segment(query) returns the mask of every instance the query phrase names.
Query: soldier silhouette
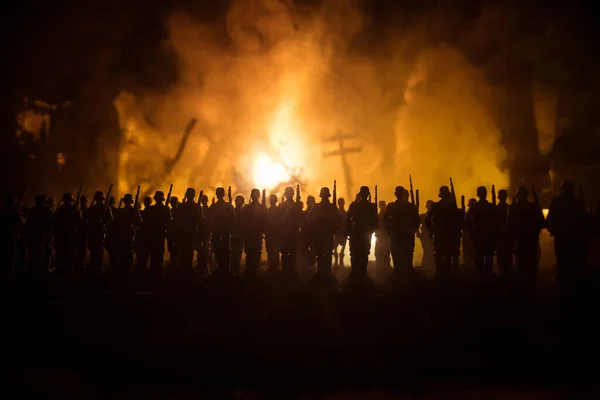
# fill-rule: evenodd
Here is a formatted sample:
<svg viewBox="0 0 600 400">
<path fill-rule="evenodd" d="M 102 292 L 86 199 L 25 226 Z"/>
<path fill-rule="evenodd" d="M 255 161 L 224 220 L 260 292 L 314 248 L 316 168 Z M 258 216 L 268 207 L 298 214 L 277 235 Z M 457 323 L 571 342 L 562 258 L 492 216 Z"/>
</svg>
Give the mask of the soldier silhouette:
<svg viewBox="0 0 600 400">
<path fill-rule="evenodd" d="M 57 272 L 64 274 L 70 274 L 73 270 L 74 264 L 75 248 L 77 243 L 78 231 L 81 225 L 81 216 L 74 203 L 74 199 L 71 193 L 64 193 L 62 197 L 62 206 L 57 210 L 55 218 L 54 229 L 55 244 L 57 263 Z"/>
<path fill-rule="evenodd" d="M 202 195 L 200 199 L 200 210 L 202 215 L 196 236 L 196 244 L 195 244 L 198 255 L 197 256 L 197 270 L 200 276 L 204 276 L 210 273 L 208 266 L 209 259 L 211 258 L 210 227 L 209 228 L 210 212 L 208 204 L 208 196 Z"/>
<path fill-rule="evenodd" d="M 169 203 L 171 214 L 172 219 L 167 229 L 166 242 L 167 240 L 167 248 L 169 252 L 169 261 L 171 267 L 178 267 L 180 264 L 180 251 L 178 243 L 178 240 L 180 236 L 178 232 L 179 220 L 179 207 L 180 205 L 178 197 L 172 196 L 170 199 Z"/>
<path fill-rule="evenodd" d="M 463 255 L 464 265 L 467 267 L 471 267 L 475 266 L 475 248 L 470 227 L 465 226 L 463 232 L 462 239 Z M 467 212 L 471 209 L 473 205 L 477 203 L 477 200 L 474 198 L 469 198 L 467 206 Z"/>
<path fill-rule="evenodd" d="M 244 275 L 250 277 L 255 277 L 259 275 L 261 253 L 262 249 L 262 238 L 266 231 L 268 223 L 267 211 L 265 205 L 260 204 L 259 200 L 261 195 L 259 189 L 252 189 L 250 196 L 250 203 L 245 206 L 241 212 L 241 221 L 243 241 L 243 246 L 246 256 L 246 267 Z"/>
<path fill-rule="evenodd" d="M 368 262 L 368 257 L 370 253 L 372 236 L 377 228 L 378 219 L 377 216 L 377 206 L 369 201 L 370 191 L 368 187 L 362 186 L 357 196 L 358 200 L 352 203 L 349 208 L 347 214 L 347 227 L 350 246 L 351 266 L 352 270 L 349 278 L 365 279 L 368 278 L 367 272 Z"/>
<path fill-rule="evenodd" d="M 507 202 L 508 194 L 506 190 L 502 189 L 498 191 L 498 199 L 499 201 L 496 207 L 498 213 L 496 225 L 497 227 L 496 250 L 496 254 L 500 275 L 505 276 L 509 275 L 512 267 L 513 249 L 513 241 L 509 234 L 507 218 L 508 218 L 509 205 Z"/>
<path fill-rule="evenodd" d="M 213 248 L 218 266 L 219 272 L 225 274 L 229 274 L 232 272 L 230 267 L 231 259 L 231 234 L 232 228 L 235 222 L 235 213 L 232 205 L 224 200 L 225 194 L 225 189 L 220 187 L 216 191 L 217 201 L 209 207 L 211 236 Z"/>
<path fill-rule="evenodd" d="M 235 208 L 234 207 L 235 217 L 231 232 L 231 271 L 236 275 L 241 275 L 241 260 L 244 248 L 243 237 L 242 212 L 244 208 L 245 198 L 243 195 L 237 195 L 234 200 Z"/>
<path fill-rule="evenodd" d="M 315 263 L 316 259 L 316 255 L 310 235 L 310 229 L 306 228 L 305 226 L 308 220 L 308 215 L 310 214 L 316 203 L 314 196 L 310 195 L 307 198 L 306 204 L 307 208 L 303 212 L 302 224 L 300 228 L 299 241 L 300 252 L 299 253 L 299 265 L 303 272 L 309 272 Z"/>
<path fill-rule="evenodd" d="M 94 195 L 92 204 L 86 213 L 86 221 L 88 237 L 88 245 L 90 252 L 90 272 L 94 275 L 100 275 L 103 261 L 105 245 L 106 223 L 113 220 L 111 208 L 104 205 L 105 199 L 103 191 L 97 191 Z"/>
<path fill-rule="evenodd" d="M 146 215 L 152 206 L 152 198 L 147 196 L 143 199 L 144 209 L 139 214 L 139 226 L 136 231 L 135 238 L 136 266 L 138 272 L 145 273 L 148 268 L 148 265 L 150 257 L 150 251 L 151 245 L 148 225 L 146 222 Z"/>
<path fill-rule="evenodd" d="M 425 223 L 433 239 L 436 273 L 437 277 L 446 278 L 451 274 L 452 266 L 452 258 L 455 254 L 454 243 L 456 232 L 462 224 L 456 202 L 454 197 L 447 186 L 441 186 L 439 192 L 440 200 L 432 205 L 431 211 L 428 212 Z"/>
<path fill-rule="evenodd" d="M 487 201 L 487 189 L 481 185 L 477 190 L 477 196 L 479 200 L 470 208 L 466 216 L 466 226 L 470 229 L 475 249 L 475 263 L 478 270 L 483 276 L 488 276 L 492 273 L 494 252 L 497 235 L 497 230 L 498 212 L 495 205 Z"/>
<path fill-rule="evenodd" d="M 114 217 L 115 218 L 114 225 L 116 243 L 119 260 L 119 269 L 122 273 L 131 271 L 133 264 L 133 254 L 135 229 L 140 222 L 141 222 L 133 205 L 134 201 L 133 197 L 129 192 L 123 196 L 123 200 L 124 207 L 116 210 Z"/>
<path fill-rule="evenodd" d="M 311 240 L 311 246 L 316 254 L 317 266 L 317 276 L 329 278 L 332 277 L 332 259 L 335 243 L 335 234 L 339 225 L 339 216 L 337 208 L 335 204 L 331 203 L 330 198 L 331 196 L 329 188 L 323 187 L 320 191 L 320 195 L 321 201 L 312 207 L 306 219 L 306 223 L 305 228 Z"/>
<path fill-rule="evenodd" d="M 415 235 L 419 228 L 420 222 L 418 213 L 414 205 L 406 200 L 406 195 L 407 191 L 402 186 L 398 186 L 395 190 L 396 201 L 389 204 L 386 209 L 384 217 L 384 223 L 387 231 L 390 237 L 391 250 L 394 268 L 396 273 L 413 271 L 413 259 L 415 243 Z"/>
<path fill-rule="evenodd" d="M 195 201 L 196 191 L 192 188 L 188 188 L 185 193 L 185 199 L 178 209 L 177 222 L 177 241 L 181 257 L 181 267 L 186 271 L 191 272 L 193 267 L 194 253 L 195 245 L 198 241 L 199 232 L 198 231 L 203 224 L 203 215 L 201 205 Z"/>
<path fill-rule="evenodd" d="M 591 223 L 589 214 L 586 209 L 584 200 L 574 194 L 574 183 L 566 180 L 562 185 L 560 194 L 552 199 L 546 221 L 548 230 L 554 239 L 554 244 L 559 284 L 565 289 L 571 289 L 571 285 L 581 276 L 585 267 L 587 247 L 590 233 Z"/>
<path fill-rule="evenodd" d="M 273 273 L 277 271 L 279 267 L 279 258 L 280 246 L 279 244 L 280 240 L 278 230 L 278 216 L 277 195 L 271 194 L 269 197 L 269 207 L 267 212 L 268 218 L 268 225 L 265 236 L 265 241 L 268 263 L 267 273 Z"/>
<path fill-rule="evenodd" d="M 289 277 L 293 278 L 297 277 L 296 263 L 299 231 L 303 219 L 302 209 L 299 201 L 295 202 L 293 199 L 295 190 L 291 187 L 286 187 L 284 194 L 285 201 L 279 205 L 277 222 L 280 241 L 280 247 L 282 267 L 282 273 Z"/>
<path fill-rule="evenodd" d="M 166 231 L 171 221 L 171 216 L 169 208 L 164 204 L 165 200 L 165 194 L 161 191 L 156 191 L 154 197 L 155 204 L 147 208 L 143 216 L 144 227 L 148 236 L 148 240 L 150 260 L 150 269 L 152 276 L 156 278 L 160 276 L 163 267 L 166 236 Z"/>
<path fill-rule="evenodd" d="M 75 263 L 74 268 L 76 272 L 81 272 L 85 265 L 87 254 L 87 245 L 88 231 L 87 224 L 88 216 L 87 218 L 88 208 L 88 198 L 83 194 L 80 198 L 79 207 L 79 211 L 81 216 L 80 221 L 80 225 L 78 228 L 77 241 L 75 251 Z"/>
<path fill-rule="evenodd" d="M 29 272 L 35 275 L 47 272 L 48 266 L 43 264 L 46 257 L 46 253 L 50 252 L 49 237 L 51 235 L 52 219 L 52 212 L 48 207 L 48 203 L 46 195 L 40 194 L 35 197 L 35 205 L 29 211 L 25 225 L 25 229 L 27 240 L 27 248 L 30 260 L 29 267 Z"/>
<path fill-rule="evenodd" d="M 13 269 L 17 264 L 18 247 L 23 223 L 20 214 L 19 206 L 12 195 L 6 194 L 2 198 L 2 202 L 0 214 L 0 276 L 0 285 L 4 285 L 9 283 L 13 273 Z"/>
<path fill-rule="evenodd" d="M 376 240 L 375 245 L 376 269 L 376 275 L 380 277 L 385 277 L 388 271 L 391 267 L 391 249 L 390 238 L 385 226 L 385 221 L 386 201 L 379 201 L 378 227 L 375 233 Z"/>
<path fill-rule="evenodd" d="M 110 268 L 114 271 L 118 270 L 119 264 L 120 264 L 118 251 L 116 239 L 116 235 L 114 225 L 114 221 L 106 221 L 106 232 L 105 245 L 108 255 Z M 110 196 L 108 200 L 108 204 L 112 214 L 113 218 L 117 210 L 115 196 Z"/>
<path fill-rule="evenodd" d="M 335 239 L 335 245 L 334 254 L 335 258 L 334 265 L 336 268 L 338 265 L 343 267 L 344 263 L 344 259 L 347 240 L 346 232 L 347 212 L 345 208 L 345 198 L 338 198 L 337 202 L 338 206 L 338 212 L 340 223 L 336 232 Z"/>
<path fill-rule="evenodd" d="M 420 267 L 433 270 L 435 268 L 434 255 L 434 249 L 433 242 L 431 237 L 431 233 L 428 229 L 425 223 L 428 214 L 430 213 L 434 203 L 433 200 L 427 200 L 426 205 L 426 212 L 420 215 L 420 220 L 421 226 L 417 234 L 422 246 L 423 250 L 423 255 Z"/>
<path fill-rule="evenodd" d="M 514 240 L 515 247 L 516 265 L 530 284 L 534 284 L 537 273 L 539 262 L 539 235 L 545 224 L 543 213 L 539 205 L 528 201 L 528 189 L 522 185 L 518 190 L 516 199 L 516 203 L 511 204 L 508 211 L 507 222 L 509 237 Z"/>
</svg>

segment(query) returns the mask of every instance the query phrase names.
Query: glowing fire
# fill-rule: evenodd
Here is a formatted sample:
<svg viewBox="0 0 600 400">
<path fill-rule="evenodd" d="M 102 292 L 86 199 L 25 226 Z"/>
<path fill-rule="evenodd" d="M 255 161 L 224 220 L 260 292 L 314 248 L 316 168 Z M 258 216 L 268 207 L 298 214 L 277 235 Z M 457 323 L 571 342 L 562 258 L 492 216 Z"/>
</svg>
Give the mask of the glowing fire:
<svg viewBox="0 0 600 400">
<path fill-rule="evenodd" d="M 549 213 L 549 209 L 546 209 L 546 208 L 542 210 L 545 220 L 547 218 Z"/>
<path fill-rule="evenodd" d="M 260 188 L 273 188 L 279 183 L 289 180 L 290 178 L 283 164 L 275 161 L 266 153 L 259 153 L 254 162 L 253 175 L 255 185 Z"/>
</svg>

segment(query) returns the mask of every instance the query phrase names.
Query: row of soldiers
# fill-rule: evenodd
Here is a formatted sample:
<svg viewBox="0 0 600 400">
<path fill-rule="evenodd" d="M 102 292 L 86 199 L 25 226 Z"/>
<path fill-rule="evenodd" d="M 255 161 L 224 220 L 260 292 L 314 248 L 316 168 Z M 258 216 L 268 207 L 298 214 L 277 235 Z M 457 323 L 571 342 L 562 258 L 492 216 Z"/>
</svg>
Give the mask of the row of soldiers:
<svg viewBox="0 0 600 400">
<path fill-rule="evenodd" d="M 495 253 L 501 273 L 509 270 L 514 256 L 520 269 L 533 279 L 539 260 L 539 232 L 546 226 L 554 237 L 559 273 L 574 261 L 581 266 L 591 220 L 582 200 L 574 195 L 574 185 L 567 182 L 552 204 L 546 222 L 536 197 L 530 203 L 527 188 L 521 187 L 509 206 L 505 189 L 498 192 L 498 205 L 492 189 L 492 202 L 488 202 L 486 187 L 477 188 L 478 200 L 471 199 L 466 210 L 463 197 L 459 209 L 452 185 L 440 187 L 439 202 L 427 201 L 427 214 L 419 216 L 417 196 L 400 186 L 395 189 L 396 202 L 380 206 L 379 215 L 368 187 L 363 186 L 346 212 L 344 199 L 336 199 L 335 185 L 332 197 L 328 187 L 321 188 L 319 204 L 310 195 L 304 212 L 298 188 L 286 187 L 280 205 L 276 195 L 270 195 L 267 208 L 264 191 L 253 189 L 247 205 L 243 196 L 236 196 L 234 207 L 229 189 L 227 202 L 225 188 L 218 188 L 212 204 L 208 205 L 208 197 L 201 192 L 197 199 L 193 187 L 186 191 L 182 202 L 171 196 L 172 186 L 167 196 L 161 190 L 155 193 L 154 200 L 145 197 L 143 210 L 138 206 L 139 188 L 136 196 L 125 194 L 118 207 L 108 192 L 108 202 L 101 190 L 95 193 L 90 207 L 80 190 L 75 200 L 70 192 L 63 195 L 60 208 L 54 210 L 44 195 L 35 196 L 35 205 L 24 215 L 11 197 L 6 199 L 2 214 L 3 253 L 8 265 L 28 265 L 31 271 L 45 271 L 49 265 L 51 246 L 55 249 L 57 270 L 67 273 L 82 268 L 89 249 L 89 271 L 100 273 L 106 249 L 112 270 L 125 272 L 132 270 L 135 252 L 136 268 L 158 275 L 162 269 L 166 242 L 172 264 L 191 271 L 195 257 L 198 271 L 207 275 L 212 252 L 220 272 L 239 274 L 242 254 L 246 255 L 246 275 L 258 276 L 264 237 L 268 260 L 268 274 L 280 270 L 287 276 L 296 277 L 298 260 L 305 256 L 316 261 L 318 276 L 331 276 L 333 254 L 337 263 L 343 260 L 346 240 L 350 239 L 351 277 L 366 277 L 372 235 L 376 231 L 377 241 L 375 252 L 379 261 L 391 256 L 395 271 L 412 272 L 415 237 L 421 238 L 426 255 L 431 247 L 438 276 L 449 275 L 457 265 L 462 241 L 465 258 L 472 246 L 475 266 L 485 275 L 490 275 Z"/>
</svg>

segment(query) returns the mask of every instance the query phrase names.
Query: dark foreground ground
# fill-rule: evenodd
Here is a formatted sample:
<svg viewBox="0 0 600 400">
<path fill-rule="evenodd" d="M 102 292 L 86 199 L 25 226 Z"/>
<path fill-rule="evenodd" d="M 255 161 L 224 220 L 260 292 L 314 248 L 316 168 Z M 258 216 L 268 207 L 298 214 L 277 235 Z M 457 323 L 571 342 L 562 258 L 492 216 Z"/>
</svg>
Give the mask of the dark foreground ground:
<svg viewBox="0 0 600 400">
<path fill-rule="evenodd" d="M 591 270 L 577 287 L 576 296 L 561 302 L 549 273 L 542 273 L 534 294 L 524 289 L 518 280 L 481 282 L 466 271 L 451 283 L 416 277 L 394 283 L 379 283 L 373 287 L 332 291 L 325 285 L 313 281 L 293 287 L 277 279 L 254 281 L 232 278 L 224 280 L 214 276 L 203 279 L 174 275 L 158 283 L 137 279 L 104 278 L 100 281 L 53 279 L 50 283 L 24 284 L 3 293 L 3 379 L 24 398 L 30 395 L 88 398 L 189 398 L 193 397 L 294 398 L 314 394 L 337 398 L 553 398 L 598 398 L 590 393 L 598 384 L 600 277 Z"/>
</svg>

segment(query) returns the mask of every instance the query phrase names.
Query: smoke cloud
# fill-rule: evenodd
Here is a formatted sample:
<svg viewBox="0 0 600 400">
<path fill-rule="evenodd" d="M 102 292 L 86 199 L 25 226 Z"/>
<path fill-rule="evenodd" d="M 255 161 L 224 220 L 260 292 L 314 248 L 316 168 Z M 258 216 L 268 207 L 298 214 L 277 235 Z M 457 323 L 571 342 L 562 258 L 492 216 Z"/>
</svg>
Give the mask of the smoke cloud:
<svg viewBox="0 0 600 400">
<path fill-rule="evenodd" d="M 374 50 L 355 44 L 369 24 L 361 10 L 359 1 L 330 0 L 309 6 L 274 0 L 235 0 L 222 21 L 207 23 L 183 12 L 173 13 L 165 23 L 170 37 L 163 45 L 177 57 L 178 82 L 166 93 L 122 93 L 115 102 L 125 139 L 120 152 L 120 191 L 129 191 L 134 184 L 173 184 L 182 193 L 188 185 L 207 190 L 220 185 L 232 185 L 241 192 L 256 184 L 255 160 L 267 154 L 274 161 L 297 167 L 305 181 L 303 193 L 317 194 L 320 187 L 338 181 L 338 196 L 355 193 L 360 185 L 379 186 L 381 199 L 391 200 L 395 185 L 408 185 L 409 172 L 422 193 L 422 202 L 437 195 L 437 189 L 453 176 L 459 193 L 471 194 L 479 184 L 506 186 L 509 178 L 500 168 L 506 156 L 497 128 L 489 117 L 492 91 L 479 71 L 455 49 L 425 44 L 417 28 L 399 35 L 392 34 Z M 347 189 L 340 157 L 322 157 L 323 153 L 338 150 L 338 143 L 325 143 L 324 139 L 339 132 L 357 136 L 347 141 L 347 146 L 362 147 L 362 151 L 346 155 L 351 168 L 352 192 Z M 162 176 L 165 166 L 176 151 L 184 127 L 192 116 L 201 121 L 190 138 L 182 157 L 170 176 Z"/>
</svg>

